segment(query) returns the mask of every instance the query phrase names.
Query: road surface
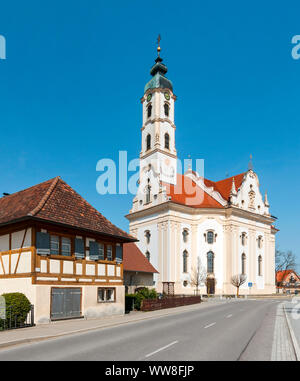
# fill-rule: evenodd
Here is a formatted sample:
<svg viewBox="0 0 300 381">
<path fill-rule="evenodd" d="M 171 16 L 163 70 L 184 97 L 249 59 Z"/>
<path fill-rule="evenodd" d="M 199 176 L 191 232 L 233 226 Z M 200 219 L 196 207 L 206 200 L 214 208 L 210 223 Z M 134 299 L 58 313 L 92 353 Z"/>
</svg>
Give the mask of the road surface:
<svg viewBox="0 0 300 381">
<path fill-rule="evenodd" d="M 226 302 L 211 302 L 207 307 L 156 318 L 88 332 L 35 343 L 21 345 L 0 350 L 0 360 L 113 360 L 117 361 L 124 360 L 181 360 L 271 360 L 271 355 L 277 306 L 283 301 L 263 299 L 265 300 L 242 300 Z"/>
</svg>

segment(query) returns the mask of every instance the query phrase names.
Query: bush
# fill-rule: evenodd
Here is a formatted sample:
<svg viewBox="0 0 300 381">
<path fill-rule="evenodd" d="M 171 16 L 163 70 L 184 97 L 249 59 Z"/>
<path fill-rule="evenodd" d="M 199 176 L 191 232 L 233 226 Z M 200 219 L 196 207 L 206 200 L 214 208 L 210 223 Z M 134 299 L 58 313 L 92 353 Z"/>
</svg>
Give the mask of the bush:
<svg viewBox="0 0 300 381">
<path fill-rule="evenodd" d="M 134 294 L 126 294 L 125 299 L 125 310 L 127 311 L 131 311 L 132 309 L 132 305 L 134 302 L 134 309 L 139 310 L 140 310 L 143 299 L 157 299 L 158 295 L 155 289 L 149 289 L 145 287 L 140 289 Z"/>
<path fill-rule="evenodd" d="M 10 327 L 10 323 L 13 325 L 22 326 L 26 320 L 28 314 L 31 309 L 31 304 L 27 297 L 24 294 L 16 292 L 18 293 L 9 293 L 1 295 L 4 297 L 6 305 L 6 318 L 5 325 Z M 4 325 L 4 320 L 0 320 L 0 326 L 3 327 Z"/>
</svg>

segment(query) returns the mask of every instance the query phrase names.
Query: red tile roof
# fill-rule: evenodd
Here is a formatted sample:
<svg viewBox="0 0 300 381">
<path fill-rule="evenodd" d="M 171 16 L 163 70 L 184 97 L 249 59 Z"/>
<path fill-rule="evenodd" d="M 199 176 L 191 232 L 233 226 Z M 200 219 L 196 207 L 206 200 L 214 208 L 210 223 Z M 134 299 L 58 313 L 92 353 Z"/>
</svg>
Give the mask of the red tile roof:
<svg viewBox="0 0 300 381">
<path fill-rule="evenodd" d="M 223 208 L 222 204 L 221 204 L 198 186 L 191 179 L 186 176 L 177 173 L 177 181 L 176 185 L 168 184 L 164 184 L 166 187 L 168 196 L 170 196 L 172 201 L 181 204 L 191 206 L 195 208 Z M 224 200 L 228 200 L 230 195 L 230 191 L 232 186 L 232 181 L 233 177 L 234 177 L 235 181 L 236 191 L 241 186 L 245 173 L 237 175 L 232 177 L 216 182 L 206 179 L 204 179 L 204 184 L 208 187 L 213 187 L 215 191 L 219 192 Z"/>
<path fill-rule="evenodd" d="M 284 281 L 289 274 L 293 273 L 295 274 L 297 278 L 299 278 L 298 274 L 293 270 L 285 270 L 281 271 L 277 271 L 276 276 L 276 280 L 277 282 L 281 282 Z"/>
<path fill-rule="evenodd" d="M 9 223 L 22 218 L 29 218 L 33 217 L 50 222 L 63 224 L 72 227 L 123 238 L 127 241 L 134 241 L 135 239 L 125 232 L 114 225 L 77 193 L 66 183 L 58 177 L 13 194 L 0 198 L 0 225 Z"/>
<path fill-rule="evenodd" d="M 158 272 L 151 264 L 147 259 L 145 256 L 139 249 L 135 243 L 127 243 L 123 245 L 123 261 L 124 271 L 133 271 L 149 273 L 158 273 Z"/>
</svg>

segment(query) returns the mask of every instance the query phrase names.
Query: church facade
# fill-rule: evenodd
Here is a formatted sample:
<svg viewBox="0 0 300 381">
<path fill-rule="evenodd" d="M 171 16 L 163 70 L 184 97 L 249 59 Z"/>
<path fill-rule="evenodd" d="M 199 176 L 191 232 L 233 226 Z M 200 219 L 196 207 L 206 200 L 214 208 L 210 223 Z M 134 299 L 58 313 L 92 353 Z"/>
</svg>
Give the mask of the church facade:
<svg viewBox="0 0 300 381">
<path fill-rule="evenodd" d="M 177 173 L 177 153 L 175 143 L 175 131 L 174 114 L 176 97 L 173 92 L 172 82 L 166 77 L 167 69 L 159 55 L 160 47 L 157 58 L 150 72 L 152 77 L 145 87 L 144 94 L 141 100 L 143 111 L 143 122 L 141 130 L 142 140 L 140 156 L 140 169 L 139 188 L 131 209 L 128 215 L 130 234 L 139 240 L 137 246 L 159 272 L 155 276 L 154 287 L 160 292 L 169 292 L 177 294 L 193 294 L 195 290 L 195 278 L 200 279 L 200 292 L 212 294 L 233 294 L 237 291 L 231 283 L 231 277 L 242 273 L 246 281 L 240 288 L 240 294 L 268 294 L 275 293 L 275 235 L 277 231 L 274 225 L 276 218 L 270 214 L 267 196 L 262 196 L 258 177 L 251 167 L 243 173 L 215 182 L 207 179 L 189 168 L 183 175 Z"/>
</svg>

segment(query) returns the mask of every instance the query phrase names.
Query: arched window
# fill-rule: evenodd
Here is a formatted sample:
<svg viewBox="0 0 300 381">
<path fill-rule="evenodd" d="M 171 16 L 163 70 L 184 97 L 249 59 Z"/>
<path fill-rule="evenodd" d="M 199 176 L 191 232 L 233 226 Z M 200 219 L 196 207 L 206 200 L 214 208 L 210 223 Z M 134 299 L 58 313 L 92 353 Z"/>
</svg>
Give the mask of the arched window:
<svg viewBox="0 0 300 381">
<path fill-rule="evenodd" d="M 166 149 L 170 149 L 170 138 L 168 133 L 165 133 L 164 137 L 165 139 L 165 147 Z"/>
<path fill-rule="evenodd" d="M 146 138 L 146 150 L 150 150 L 151 146 L 151 136 L 149 133 Z"/>
<path fill-rule="evenodd" d="M 208 231 L 207 234 L 207 243 L 212 244 L 214 241 L 214 232 L 212 231 Z"/>
<path fill-rule="evenodd" d="M 145 255 L 148 261 L 150 262 L 150 255 L 149 251 L 146 251 Z"/>
<path fill-rule="evenodd" d="M 262 276 L 262 257 L 263 256 L 259 255 L 258 260 L 258 276 Z"/>
<path fill-rule="evenodd" d="M 187 273 L 188 265 L 188 254 L 186 250 L 183 253 L 183 272 L 186 273 Z"/>
<path fill-rule="evenodd" d="M 186 243 L 188 239 L 188 235 L 189 233 L 187 229 L 184 229 L 182 233 L 183 237 L 183 242 Z"/>
<path fill-rule="evenodd" d="M 246 234 L 244 231 L 241 236 L 241 242 L 244 247 L 246 243 Z"/>
<path fill-rule="evenodd" d="M 262 246 L 262 236 L 259 236 L 257 240 L 258 244 L 258 248 L 261 248 Z"/>
<path fill-rule="evenodd" d="M 241 257 L 241 263 L 242 271 L 242 275 L 245 275 L 246 273 L 246 255 L 243 253 Z"/>
<path fill-rule="evenodd" d="M 149 230 L 147 230 L 145 231 L 146 243 L 149 244 L 150 242 L 150 240 L 151 234 Z"/>
<path fill-rule="evenodd" d="M 164 108 L 165 116 L 167 116 L 168 118 L 169 114 L 169 106 L 166 102 L 164 105 Z"/>
<path fill-rule="evenodd" d="M 150 103 L 147 108 L 147 117 L 150 118 L 152 113 L 152 106 Z"/>
<path fill-rule="evenodd" d="M 214 273 L 214 253 L 211 251 L 207 253 L 207 273 Z"/>
</svg>

